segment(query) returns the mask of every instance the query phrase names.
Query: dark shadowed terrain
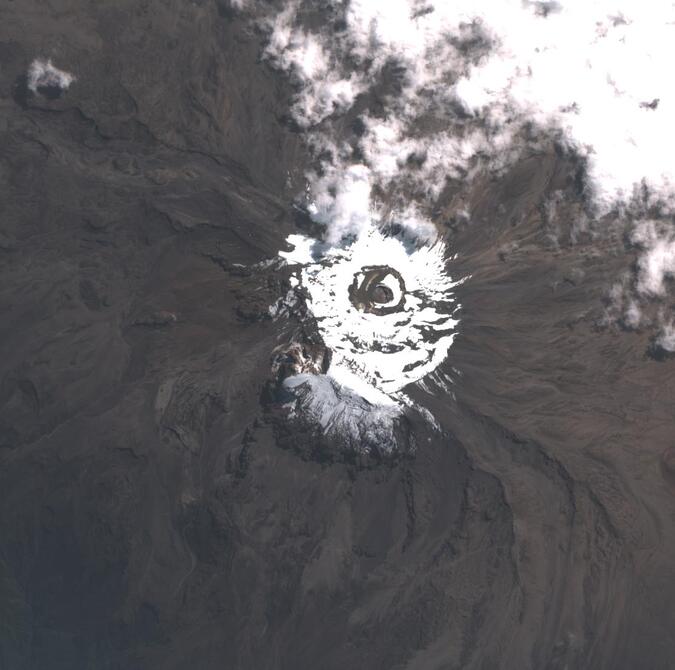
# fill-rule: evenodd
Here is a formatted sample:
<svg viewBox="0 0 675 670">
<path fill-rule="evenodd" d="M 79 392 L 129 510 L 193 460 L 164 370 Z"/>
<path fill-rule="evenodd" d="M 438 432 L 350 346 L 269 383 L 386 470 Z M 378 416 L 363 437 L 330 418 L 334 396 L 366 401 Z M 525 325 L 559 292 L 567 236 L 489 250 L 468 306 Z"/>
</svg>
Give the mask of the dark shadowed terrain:
<svg viewBox="0 0 675 670">
<path fill-rule="evenodd" d="M 324 670 L 545 669 L 662 669 L 675 668 L 675 361 L 650 355 L 649 335 L 606 326 L 601 318 L 607 288 L 633 258 L 612 220 L 575 228 L 583 203 L 577 191 L 577 164 L 553 148 L 527 157 L 501 178 L 480 180 L 468 190 L 449 184 L 436 217 L 457 257 L 452 272 L 469 278 L 459 289 L 461 329 L 444 367 L 454 383 L 450 392 L 409 391 L 440 420 L 441 432 L 410 419 L 405 440 L 416 450 L 389 459 L 359 455 L 285 420 L 268 397 L 272 353 L 303 327 L 296 317 L 272 321 L 267 308 L 288 289 L 283 268 L 269 263 L 301 222 L 292 204 L 308 159 L 301 138 L 287 122 L 289 84 L 259 59 L 261 38 L 219 0 L 121 0 L 117 2 L 3 0 L 0 11 L 0 668 L 10 670 Z M 25 73 L 35 57 L 46 57 L 78 78 L 62 95 L 32 94 Z M 554 211 L 547 206 L 554 192 L 566 194 Z M 472 222 L 457 214 L 471 202 Z"/>
</svg>

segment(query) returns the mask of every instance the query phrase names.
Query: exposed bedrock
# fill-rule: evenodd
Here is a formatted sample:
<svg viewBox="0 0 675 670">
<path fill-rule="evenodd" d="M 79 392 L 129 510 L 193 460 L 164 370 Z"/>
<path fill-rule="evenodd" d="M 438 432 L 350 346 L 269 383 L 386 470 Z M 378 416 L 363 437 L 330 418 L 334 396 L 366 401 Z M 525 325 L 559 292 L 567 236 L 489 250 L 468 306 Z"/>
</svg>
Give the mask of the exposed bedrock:
<svg viewBox="0 0 675 670">
<path fill-rule="evenodd" d="M 398 312 L 404 303 L 406 290 L 404 280 L 396 269 L 386 266 L 366 266 L 355 277 L 349 288 L 349 296 L 353 305 L 361 311 L 382 315 Z"/>
<path fill-rule="evenodd" d="M 330 350 L 322 344 L 315 344 L 292 342 L 291 344 L 280 347 L 273 353 L 272 368 L 273 379 L 278 383 L 282 383 L 289 376 L 304 374 L 325 374 L 328 370 L 330 362 Z"/>
</svg>

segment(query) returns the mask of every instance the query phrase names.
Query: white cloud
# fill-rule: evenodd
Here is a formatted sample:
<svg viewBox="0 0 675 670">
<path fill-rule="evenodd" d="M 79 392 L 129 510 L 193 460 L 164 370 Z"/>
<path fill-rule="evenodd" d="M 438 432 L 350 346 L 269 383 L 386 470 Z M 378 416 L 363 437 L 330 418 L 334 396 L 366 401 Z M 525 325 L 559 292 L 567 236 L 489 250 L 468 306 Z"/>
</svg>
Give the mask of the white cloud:
<svg viewBox="0 0 675 670">
<path fill-rule="evenodd" d="M 627 327 L 634 329 L 639 327 L 642 319 L 642 312 L 636 300 L 633 299 L 629 301 L 624 314 L 624 322 Z"/>
<path fill-rule="evenodd" d="M 675 352 L 675 326 L 672 322 L 662 325 L 661 331 L 655 341 L 660 348 L 668 352 Z"/>
<path fill-rule="evenodd" d="M 369 119 L 361 144 L 367 154 L 369 167 L 376 173 L 373 184 L 409 171 L 403 166 L 411 144 L 428 142 L 434 168 L 423 173 L 431 195 L 438 196 L 444 178 L 482 152 L 497 160 L 525 120 L 560 134 L 564 142 L 588 160 L 589 190 L 600 213 L 633 196 L 634 188 L 643 183 L 667 199 L 672 199 L 674 138 L 670 128 L 675 106 L 669 71 L 675 50 L 675 7 L 669 2 L 636 3 L 631 0 L 544 2 L 465 0 L 442 3 L 396 0 L 384 4 L 375 0 L 351 0 L 344 11 L 346 32 L 311 34 L 297 24 L 298 2 L 275 17 L 269 51 L 279 66 L 293 73 L 303 87 L 294 108 L 298 122 L 309 129 L 325 119 L 328 114 L 347 110 L 359 94 L 375 84 L 384 67 L 394 62 L 402 69 L 400 89 L 388 102 L 385 119 Z M 453 120 L 451 100 L 458 101 L 475 119 L 484 136 L 462 143 L 453 132 L 433 133 L 433 139 L 412 139 L 407 129 L 417 117 L 430 110 Z M 342 4 L 336 1 L 328 4 L 338 12 Z M 497 144 L 490 140 L 496 130 Z"/>
<path fill-rule="evenodd" d="M 675 276 L 675 227 L 671 224 L 653 221 L 643 221 L 638 224 L 632 236 L 633 242 L 641 246 L 644 250 L 638 260 L 638 267 L 637 288 L 639 293 L 649 296 L 663 296 L 666 292 L 666 280 Z"/>
<path fill-rule="evenodd" d="M 655 340 L 656 345 L 668 351 L 673 344 L 673 336 L 675 332 L 671 315 L 666 312 L 666 303 L 669 297 L 668 280 L 675 278 L 675 225 L 671 222 L 663 220 L 643 220 L 635 223 L 630 239 L 639 249 L 634 271 L 628 272 L 611 289 L 608 296 L 608 310 L 607 317 L 609 321 L 619 321 L 625 326 L 632 329 L 647 327 L 653 331 L 658 328 L 658 335 Z"/>
<path fill-rule="evenodd" d="M 347 110 L 353 103 L 361 88 L 357 77 L 353 75 L 344 76 L 331 63 L 335 56 L 324 49 L 319 36 L 294 28 L 294 24 L 298 7 L 297 3 L 290 3 L 285 9 L 274 17 L 268 24 L 271 32 L 265 55 L 275 66 L 289 72 L 293 78 L 301 87 L 291 110 L 296 121 L 302 127 L 308 127 L 317 123 L 334 113 Z"/>
<path fill-rule="evenodd" d="M 375 211 L 371 199 L 371 171 L 364 165 L 357 164 L 336 168 L 326 165 L 324 176 L 313 179 L 310 183 L 310 192 L 312 200 L 308 210 L 315 221 L 327 226 L 328 232 L 327 241 L 331 244 L 338 244 L 343 236 L 351 234 L 358 234 L 370 227 L 375 216 Z"/>
<path fill-rule="evenodd" d="M 75 80 L 75 78 L 72 74 L 57 68 L 53 65 L 51 59 L 45 60 L 37 58 L 33 61 L 28 69 L 27 78 L 27 83 L 28 87 L 33 93 L 37 93 L 40 88 L 58 88 L 66 91 Z"/>
</svg>

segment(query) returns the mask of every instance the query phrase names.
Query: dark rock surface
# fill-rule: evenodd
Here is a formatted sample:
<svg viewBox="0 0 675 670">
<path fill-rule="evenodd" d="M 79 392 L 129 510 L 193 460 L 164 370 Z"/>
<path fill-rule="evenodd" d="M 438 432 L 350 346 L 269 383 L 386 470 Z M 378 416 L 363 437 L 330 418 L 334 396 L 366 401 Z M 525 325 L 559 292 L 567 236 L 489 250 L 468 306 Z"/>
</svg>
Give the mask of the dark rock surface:
<svg viewBox="0 0 675 670">
<path fill-rule="evenodd" d="M 441 421 L 441 432 L 411 423 L 417 453 L 387 462 L 323 457 L 312 449 L 312 433 L 287 434 L 261 402 L 275 349 L 291 342 L 301 325 L 293 315 L 281 322 L 269 318 L 268 307 L 287 290 L 283 273 L 257 263 L 274 257 L 297 220 L 290 204 L 306 162 L 300 139 L 283 121 L 289 93 L 283 80 L 258 61 L 260 41 L 221 1 L 125 0 L 114 3 L 13 1 L 0 6 L 0 669 L 238 669 L 671 668 L 675 654 L 675 492 L 672 481 L 674 360 L 645 357 L 649 336 L 600 327 L 601 296 L 626 259 L 609 221 L 601 231 L 580 228 L 581 195 L 575 192 L 574 165 L 554 150 L 526 158 L 500 180 L 480 182 L 468 196 L 449 188 L 439 215 L 459 256 L 451 271 L 472 278 L 461 287 L 462 329 L 446 366 L 451 392 L 410 392 Z M 35 56 L 49 57 L 78 80 L 60 96 L 32 95 L 25 87 L 25 72 Z M 560 190 L 567 195 L 554 220 L 545 214 L 545 200 Z M 460 216 L 467 197 L 472 199 L 472 222 Z"/>
<path fill-rule="evenodd" d="M 374 267 L 364 267 L 361 272 L 357 274 L 349 288 L 350 302 L 360 310 L 380 315 L 394 313 L 400 310 L 405 298 L 405 285 L 403 279 L 395 269 L 384 266 L 376 266 Z M 390 275 L 398 285 L 400 299 L 395 297 L 394 292 L 388 287 L 380 282 Z"/>
</svg>

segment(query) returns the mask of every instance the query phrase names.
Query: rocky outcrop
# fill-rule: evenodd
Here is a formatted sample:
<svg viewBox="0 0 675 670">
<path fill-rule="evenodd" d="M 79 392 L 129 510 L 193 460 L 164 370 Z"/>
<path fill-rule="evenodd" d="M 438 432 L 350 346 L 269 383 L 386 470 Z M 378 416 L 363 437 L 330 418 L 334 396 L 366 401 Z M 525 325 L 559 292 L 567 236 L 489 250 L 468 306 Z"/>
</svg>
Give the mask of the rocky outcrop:
<svg viewBox="0 0 675 670">
<path fill-rule="evenodd" d="M 277 384 L 281 383 L 290 376 L 311 374 L 312 375 L 325 374 L 328 370 L 330 363 L 330 352 L 323 344 L 307 344 L 295 342 L 279 348 L 274 352 L 272 363 L 272 375 Z"/>
<path fill-rule="evenodd" d="M 405 283 L 399 272 L 393 268 L 386 266 L 369 266 L 363 268 L 355 277 L 349 288 L 349 296 L 352 303 L 356 308 L 362 311 L 379 315 L 391 314 L 400 311 L 405 299 Z"/>
</svg>

